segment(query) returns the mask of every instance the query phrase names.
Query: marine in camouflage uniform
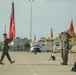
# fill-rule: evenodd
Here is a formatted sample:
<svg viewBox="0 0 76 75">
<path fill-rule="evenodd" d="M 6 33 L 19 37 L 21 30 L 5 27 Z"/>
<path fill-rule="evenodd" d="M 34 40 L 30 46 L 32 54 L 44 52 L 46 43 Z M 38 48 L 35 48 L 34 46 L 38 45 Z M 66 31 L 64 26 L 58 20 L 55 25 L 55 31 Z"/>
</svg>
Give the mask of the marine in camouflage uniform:
<svg viewBox="0 0 76 75">
<path fill-rule="evenodd" d="M 68 59 L 69 46 L 69 44 L 68 37 L 66 33 L 64 33 L 62 34 L 61 43 L 61 47 L 62 51 L 61 49 L 61 55 L 63 62 L 60 64 L 64 65 L 67 65 Z"/>
<path fill-rule="evenodd" d="M 3 34 L 4 38 L 2 50 L 1 61 L 2 62 L 5 56 L 6 55 L 11 64 L 15 62 L 16 61 L 11 61 L 10 55 L 9 55 L 8 51 L 10 47 L 9 47 L 8 43 L 12 41 L 12 39 L 8 39 L 7 36 L 7 34 L 5 33 Z"/>
</svg>

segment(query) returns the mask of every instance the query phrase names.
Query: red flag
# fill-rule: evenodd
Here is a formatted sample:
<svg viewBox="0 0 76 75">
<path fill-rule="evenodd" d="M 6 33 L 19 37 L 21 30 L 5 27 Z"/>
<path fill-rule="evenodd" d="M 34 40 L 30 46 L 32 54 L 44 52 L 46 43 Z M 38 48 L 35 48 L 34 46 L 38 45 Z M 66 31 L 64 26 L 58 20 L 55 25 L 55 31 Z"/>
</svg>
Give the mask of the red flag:
<svg viewBox="0 0 76 75">
<path fill-rule="evenodd" d="M 73 20 L 72 18 L 70 25 L 69 32 L 70 36 L 74 36 L 74 29 L 73 24 Z"/>
<path fill-rule="evenodd" d="M 14 11 L 14 3 L 12 1 L 12 10 L 10 19 L 10 23 L 9 36 L 9 40 L 10 38 L 14 39 L 16 35 L 15 30 L 15 24 Z"/>
<path fill-rule="evenodd" d="M 36 35 L 34 35 L 34 43 L 36 39 Z"/>
<path fill-rule="evenodd" d="M 51 27 L 50 33 L 50 37 L 53 38 L 53 31 Z"/>
</svg>

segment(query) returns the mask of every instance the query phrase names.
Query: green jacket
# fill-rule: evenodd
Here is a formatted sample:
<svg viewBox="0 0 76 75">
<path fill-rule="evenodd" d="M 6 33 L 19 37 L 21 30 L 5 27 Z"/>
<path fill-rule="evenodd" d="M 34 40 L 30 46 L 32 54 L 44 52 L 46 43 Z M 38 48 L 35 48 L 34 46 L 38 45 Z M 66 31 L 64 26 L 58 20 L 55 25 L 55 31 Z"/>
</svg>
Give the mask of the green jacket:
<svg viewBox="0 0 76 75">
<path fill-rule="evenodd" d="M 12 39 L 4 38 L 3 45 L 3 52 L 7 52 L 9 49 L 10 48 L 8 44 L 9 44 L 10 41 L 11 43 Z"/>
</svg>

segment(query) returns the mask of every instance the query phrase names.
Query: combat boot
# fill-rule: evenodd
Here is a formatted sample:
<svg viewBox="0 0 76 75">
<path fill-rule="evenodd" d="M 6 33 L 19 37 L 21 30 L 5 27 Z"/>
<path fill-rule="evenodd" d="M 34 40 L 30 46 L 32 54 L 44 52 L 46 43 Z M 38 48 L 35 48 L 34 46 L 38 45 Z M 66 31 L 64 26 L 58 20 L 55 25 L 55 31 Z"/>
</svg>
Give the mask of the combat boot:
<svg viewBox="0 0 76 75">
<path fill-rule="evenodd" d="M 0 61 L 0 64 L 3 65 L 5 64 Z"/>
<path fill-rule="evenodd" d="M 63 62 L 63 63 L 60 64 L 62 65 L 68 65 L 67 62 Z"/>
<path fill-rule="evenodd" d="M 12 64 L 16 61 L 10 61 L 10 64 Z"/>
</svg>

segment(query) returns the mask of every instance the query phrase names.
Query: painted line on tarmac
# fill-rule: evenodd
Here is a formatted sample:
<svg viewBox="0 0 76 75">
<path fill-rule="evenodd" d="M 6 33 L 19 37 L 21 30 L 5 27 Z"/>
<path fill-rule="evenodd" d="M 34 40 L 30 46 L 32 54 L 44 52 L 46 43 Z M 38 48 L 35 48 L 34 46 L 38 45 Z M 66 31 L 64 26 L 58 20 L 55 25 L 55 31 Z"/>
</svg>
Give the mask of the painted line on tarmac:
<svg viewBox="0 0 76 75">
<path fill-rule="evenodd" d="M 21 55 L 18 56 L 22 59 L 24 63 L 29 65 L 30 64 L 26 61 L 25 60 Z"/>
<path fill-rule="evenodd" d="M 39 75 L 36 73 L 32 74 L 35 75 Z"/>
<path fill-rule="evenodd" d="M 29 65 L 28 68 L 32 68 L 33 67 Z"/>
<path fill-rule="evenodd" d="M 22 58 L 24 57 L 19 54 L 19 56 L 23 61 L 24 63 L 28 65 L 28 69 L 29 68 L 31 72 L 35 72 L 35 70 L 31 67 L 33 66 L 29 66 L 31 65 L 26 61 L 24 60 L 26 59 Z M 37 73 L 33 73 L 33 75 L 39 75 Z"/>
<path fill-rule="evenodd" d="M 32 72 L 35 72 L 35 70 L 33 69 L 29 70 Z"/>
</svg>

